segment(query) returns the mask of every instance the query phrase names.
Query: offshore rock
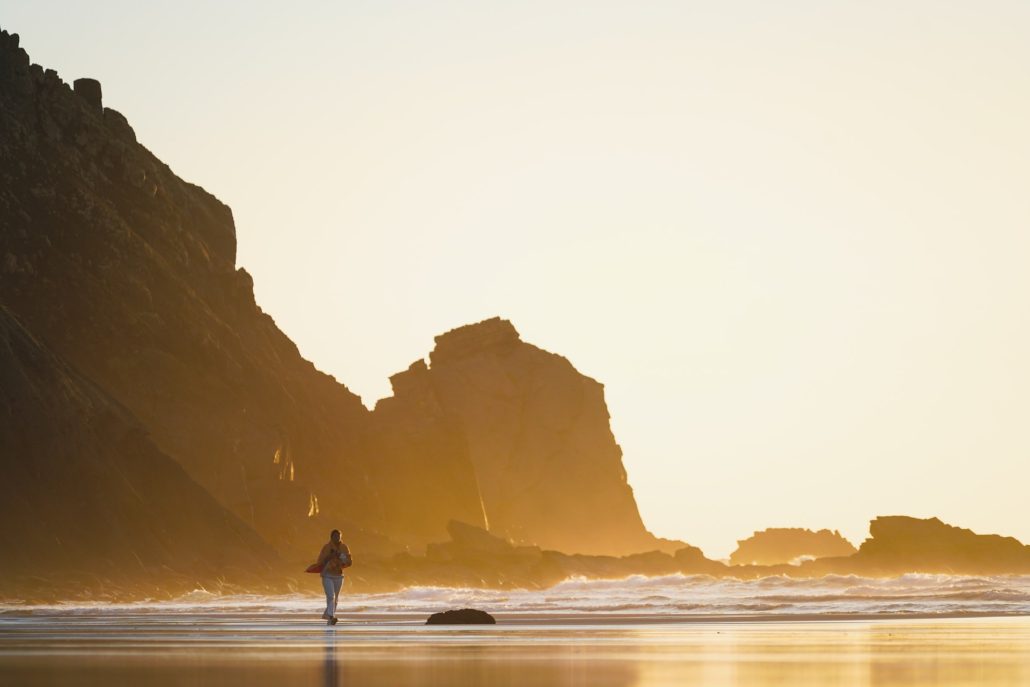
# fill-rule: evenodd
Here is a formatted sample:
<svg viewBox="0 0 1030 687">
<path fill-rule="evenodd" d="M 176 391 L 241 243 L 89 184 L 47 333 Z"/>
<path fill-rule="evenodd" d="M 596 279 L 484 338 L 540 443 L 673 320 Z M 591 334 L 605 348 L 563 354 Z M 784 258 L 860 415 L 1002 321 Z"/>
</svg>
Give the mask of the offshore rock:
<svg viewBox="0 0 1030 687">
<path fill-rule="evenodd" d="M 817 531 L 801 528 L 771 528 L 755 533 L 749 538 L 738 541 L 738 548 L 730 555 L 730 563 L 734 565 L 771 565 L 799 563 L 805 560 L 841 556 L 848 556 L 856 552 L 856 548 L 838 532 L 825 529 Z"/>
<path fill-rule="evenodd" d="M 911 571 L 980 574 L 1012 572 L 1030 572 L 1030 548 L 1014 538 L 991 534 L 977 534 L 968 529 L 947 525 L 937 518 L 921 519 L 904 516 L 881 516 L 870 522 L 870 536 L 851 559 L 855 570 L 879 573 L 894 573 Z"/>
<path fill-rule="evenodd" d="M 878 576 L 890 576 L 912 572 L 975 575 L 1030 573 L 1030 548 L 1014 538 L 991 534 L 977 534 L 968 529 L 948 525 L 937 518 L 923 519 L 905 516 L 880 516 L 870 522 L 870 538 L 865 540 L 853 556 L 818 559 L 801 565 L 799 570 L 808 575 L 839 573 Z"/>
</svg>

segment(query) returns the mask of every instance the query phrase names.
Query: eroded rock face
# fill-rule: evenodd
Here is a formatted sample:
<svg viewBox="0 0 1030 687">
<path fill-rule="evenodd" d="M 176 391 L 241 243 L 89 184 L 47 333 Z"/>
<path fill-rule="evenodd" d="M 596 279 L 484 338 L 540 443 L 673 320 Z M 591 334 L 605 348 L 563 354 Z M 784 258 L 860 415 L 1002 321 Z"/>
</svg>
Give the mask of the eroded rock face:
<svg viewBox="0 0 1030 687">
<path fill-rule="evenodd" d="M 817 531 L 801 528 L 770 528 L 756 533 L 749 538 L 738 541 L 738 548 L 730 555 L 730 563 L 734 565 L 763 565 L 796 564 L 806 560 L 837 556 L 848 556 L 856 552 L 855 547 L 836 531 L 832 531 L 825 529 Z"/>
<path fill-rule="evenodd" d="M 431 371 L 422 361 L 393 379 L 397 394 L 370 413 L 346 387 L 314 368 L 255 302 L 251 275 L 236 266 L 236 233 L 230 209 L 203 189 L 182 180 L 138 142 L 126 118 L 101 104 L 99 83 L 81 79 L 74 92 L 56 73 L 32 64 L 16 37 L 0 31 L 0 300 L 42 342 L 139 419 L 158 451 L 176 460 L 194 480 L 296 565 L 307 562 L 333 526 L 343 529 L 350 544 L 367 555 L 420 547 L 443 538 L 452 519 L 486 527 L 516 541 L 575 551 L 632 552 L 664 545 L 644 531 L 610 430 L 601 385 L 577 373 L 565 359 L 521 342 L 513 327 L 499 320 L 457 330 L 438 338 Z"/>
<path fill-rule="evenodd" d="M 1030 572 L 1030 548 L 1014 538 L 991 534 L 977 534 L 968 529 L 948 525 L 936 518 L 922 519 L 904 516 L 880 516 L 870 522 L 870 536 L 849 560 L 854 571 L 875 574 L 887 574 L 912 571 L 975 574 Z"/>
<path fill-rule="evenodd" d="M 513 542 L 576 553 L 622 554 L 661 548 L 672 550 L 683 544 L 658 540 L 644 529 L 621 459 L 621 451 L 612 434 L 602 385 L 578 372 L 567 359 L 523 342 L 511 322 L 495 318 L 438 335 L 428 366 L 421 360 L 391 379 L 395 395 L 378 403 L 375 413 L 392 412 L 401 405 L 422 417 L 431 416 L 442 422 L 457 423 L 464 433 L 482 504 L 482 519 L 469 520 Z"/>
<path fill-rule="evenodd" d="M 389 528 L 359 435 L 369 416 L 357 397 L 301 357 L 296 347 L 255 303 L 250 275 L 235 266 L 236 239 L 231 210 L 201 188 L 183 181 L 137 141 L 124 117 L 75 92 L 54 73 L 31 63 L 14 36 L 2 33 L 0 45 L 0 297 L 31 332 L 139 417 L 160 450 L 175 459 L 222 503 L 286 553 L 297 546 L 297 561 L 311 556 L 304 543 L 322 541 L 331 525 L 348 527 L 357 540 L 363 525 Z M 354 485 L 342 499 L 342 485 Z"/>
<path fill-rule="evenodd" d="M 427 396 L 418 393 L 380 401 L 370 420 L 367 437 L 368 452 L 373 458 L 378 482 L 389 483 L 389 489 L 381 492 L 383 510 L 390 514 L 390 536 L 399 543 L 416 549 L 447 537 L 447 523 L 453 519 L 485 527 L 483 509 L 464 431 L 458 419 L 443 412 L 440 408 L 423 406 L 421 402 Z M 405 377 L 414 385 L 425 377 L 416 374 Z M 394 384 L 405 382 L 394 377 Z"/>
<path fill-rule="evenodd" d="M 2 438 L 0 496 L 0 576 L 4 593 L 56 600 L 83 597 L 83 585 L 94 598 L 135 588 L 146 594 L 183 592 L 202 587 L 216 589 L 224 582 L 255 587 L 279 564 L 276 552 L 242 521 L 222 507 L 173 460 L 158 450 L 136 418 L 32 337 L 6 308 L 0 306 L 0 434 Z"/>
</svg>

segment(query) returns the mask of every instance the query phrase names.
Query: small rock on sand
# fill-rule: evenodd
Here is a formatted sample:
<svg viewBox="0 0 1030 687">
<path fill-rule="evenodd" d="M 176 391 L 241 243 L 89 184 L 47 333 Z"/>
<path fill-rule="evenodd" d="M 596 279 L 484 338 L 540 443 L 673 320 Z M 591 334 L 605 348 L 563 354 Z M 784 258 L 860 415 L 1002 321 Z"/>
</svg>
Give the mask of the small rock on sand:
<svg viewBox="0 0 1030 687">
<path fill-rule="evenodd" d="M 495 619 L 487 612 L 475 609 L 467 609 L 451 610 L 432 614 L 426 621 L 426 625 L 452 625 L 475 624 L 496 624 Z"/>
</svg>

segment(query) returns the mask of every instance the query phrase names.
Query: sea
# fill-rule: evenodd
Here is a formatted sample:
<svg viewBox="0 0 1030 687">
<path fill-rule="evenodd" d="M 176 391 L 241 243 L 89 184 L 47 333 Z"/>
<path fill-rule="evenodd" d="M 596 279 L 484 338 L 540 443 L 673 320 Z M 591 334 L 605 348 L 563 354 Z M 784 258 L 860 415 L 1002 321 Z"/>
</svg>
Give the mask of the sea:
<svg viewBox="0 0 1030 687">
<path fill-rule="evenodd" d="M 964 576 L 933 574 L 908 574 L 887 579 L 838 574 L 810 579 L 774 576 L 745 580 L 678 574 L 658 577 L 636 576 L 614 580 L 570 578 L 550 588 L 535 590 L 504 590 L 426 586 L 413 586 L 393 593 L 351 594 L 344 588 L 337 615 L 355 618 L 368 613 L 382 619 L 422 617 L 441 610 L 471 607 L 497 614 L 510 614 L 526 619 L 564 614 L 583 617 L 600 616 L 692 617 L 803 618 L 862 616 L 946 616 L 1019 615 L 1030 614 L 1030 575 Z M 0 604 L 0 615 L 36 611 L 91 612 L 100 608 L 111 614 L 157 610 L 164 614 L 228 611 L 308 614 L 325 606 L 317 579 L 312 579 L 312 593 L 275 596 L 217 594 L 199 589 L 173 600 L 145 601 L 124 604 L 71 602 L 44 607 L 13 603 Z"/>
</svg>

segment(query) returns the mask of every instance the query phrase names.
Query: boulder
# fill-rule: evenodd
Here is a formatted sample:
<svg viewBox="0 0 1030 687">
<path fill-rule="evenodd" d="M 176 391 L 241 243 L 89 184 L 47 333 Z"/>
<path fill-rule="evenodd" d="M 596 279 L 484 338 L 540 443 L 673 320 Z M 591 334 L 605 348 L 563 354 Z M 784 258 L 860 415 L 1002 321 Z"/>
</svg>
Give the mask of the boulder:
<svg viewBox="0 0 1030 687">
<path fill-rule="evenodd" d="M 451 610 L 432 614 L 426 621 L 426 625 L 459 625 L 482 624 L 496 624 L 495 618 L 485 611 L 468 608 L 463 609 Z"/>
</svg>

